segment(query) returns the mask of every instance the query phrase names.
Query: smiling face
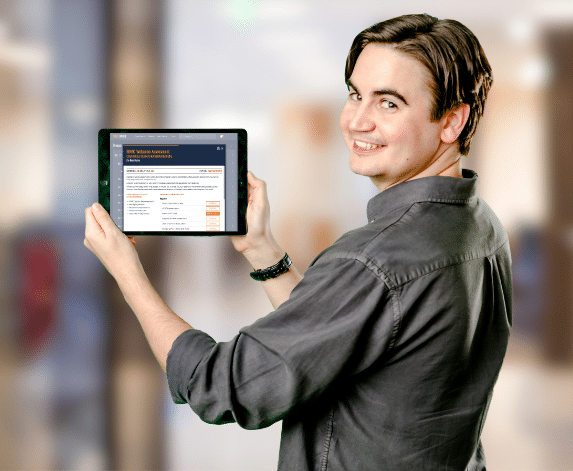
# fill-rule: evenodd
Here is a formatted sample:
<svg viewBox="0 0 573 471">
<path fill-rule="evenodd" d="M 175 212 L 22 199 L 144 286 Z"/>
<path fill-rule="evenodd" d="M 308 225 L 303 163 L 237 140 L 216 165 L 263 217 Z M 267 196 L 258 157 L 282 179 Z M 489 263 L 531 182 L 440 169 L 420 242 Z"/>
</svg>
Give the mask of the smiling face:
<svg viewBox="0 0 573 471">
<path fill-rule="evenodd" d="M 388 45 L 371 43 L 367 45 L 359 55 L 349 81 L 349 96 L 341 114 L 340 124 L 343 135 L 350 152 L 350 167 L 354 173 L 370 177 L 381 192 L 392 185 L 414 178 L 433 175 L 461 176 L 457 143 L 450 138 L 452 122 L 448 114 L 438 122 L 431 122 L 432 95 L 428 85 L 431 79 L 429 72 L 420 62 Z"/>
</svg>

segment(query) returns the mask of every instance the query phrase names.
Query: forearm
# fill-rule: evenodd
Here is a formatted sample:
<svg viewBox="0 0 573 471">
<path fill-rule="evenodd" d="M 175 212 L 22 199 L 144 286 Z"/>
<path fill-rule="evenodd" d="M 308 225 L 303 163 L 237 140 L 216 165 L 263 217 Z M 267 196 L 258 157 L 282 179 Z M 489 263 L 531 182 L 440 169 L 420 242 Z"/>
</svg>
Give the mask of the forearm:
<svg viewBox="0 0 573 471">
<path fill-rule="evenodd" d="M 151 285 L 144 271 L 134 246 L 134 242 L 129 240 L 117 227 L 105 209 L 99 203 L 95 203 L 85 210 L 86 226 L 84 245 L 97 256 L 109 272 L 116 280 L 127 302 L 133 310 L 143 329 L 151 348 L 161 367 L 165 372 L 167 356 L 175 339 L 185 330 L 191 329 L 191 326 L 177 316 L 163 301 Z"/>
<path fill-rule="evenodd" d="M 289 271 L 275 278 L 263 281 L 261 283 L 266 293 L 274 308 L 276 309 L 289 298 L 291 292 L 300 281 L 302 276 L 294 265 L 291 265 Z"/>
<path fill-rule="evenodd" d="M 248 171 L 249 201 L 247 211 L 247 221 L 248 231 L 245 236 L 230 237 L 236 249 L 244 255 L 255 270 L 270 268 L 284 257 L 285 253 L 273 237 L 270 226 L 270 212 L 265 182 L 256 178 L 252 173 Z M 289 271 L 275 278 L 261 282 L 269 298 L 275 309 L 288 299 L 292 290 L 303 278 L 294 265 L 291 265 Z"/>
<path fill-rule="evenodd" d="M 136 275 L 128 277 L 117 278 L 118 285 L 126 300 L 138 319 L 153 352 L 162 369 L 166 371 L 167 356 L 176 338 L 183 332 L 192 328 L 189 324 L 179 317 L 168 307 L 155 290 L 142 270 Z"/>
</svg>

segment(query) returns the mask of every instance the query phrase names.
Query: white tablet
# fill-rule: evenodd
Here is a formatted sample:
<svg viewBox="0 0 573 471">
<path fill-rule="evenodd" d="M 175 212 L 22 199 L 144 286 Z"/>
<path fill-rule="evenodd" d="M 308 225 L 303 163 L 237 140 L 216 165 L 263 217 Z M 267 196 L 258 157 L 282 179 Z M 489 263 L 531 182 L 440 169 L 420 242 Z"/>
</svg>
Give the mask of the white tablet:
<svg viewBox="0 0 573 471">
<path fill-rule="evenodd" d="M 247 132 L 243 129 L 100 129 L 98 136 L 99 181 L 98 198 L 118 227 L 127 235 L 245 235 L 247 230 L 245 217 L 248 200 L 247 169 Z"/>
</svg>

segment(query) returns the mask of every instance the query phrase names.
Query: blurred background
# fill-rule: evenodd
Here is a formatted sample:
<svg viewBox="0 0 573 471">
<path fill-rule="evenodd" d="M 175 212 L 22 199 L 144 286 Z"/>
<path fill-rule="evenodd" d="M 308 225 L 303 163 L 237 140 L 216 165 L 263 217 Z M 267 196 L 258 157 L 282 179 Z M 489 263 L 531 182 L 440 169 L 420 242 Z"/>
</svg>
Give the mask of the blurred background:
<svg viewBox="0 0 573 471">
<path fill-rule="evenodd" d="M 354 176 L 348 168 L 348 153 L 338 127 L 338 117 L 345 100 L 344 62 L 354 36 L 371 24 L 402 14 L 423 12 L 464 22 L 480 40 L 495 74 L 484 117 L 464 166 L 478 171 L 480 195 L 495 209 L 511 237 L 514 262 L 514 331 L 482 436 L 490 470 L 573 470 L 573 115 L 573 1 L 485 0 L 478 2 L 404 0 L 400 2 L 374 1 L 229 0 L 211 1 L 159 0 L 3 0 L 0 4 L 0 165 L 4 172 L 0 189 L 0 469 L 86 470 L 91 469 L 276 470 L 281 424 L 253 433 L 232 425 L 216 427 L 201 423 L 187 407 L 172 405 L 165 379 L 120 292 L 94 256 L 83 246 L 84 208 L 97 200 L 97 130 L 106 127 L 242 127 L 249 132 L 249 168 L 268 183 L 274 234 L 301 269 L 345 231 L 366 223 L 365 206 L 376 190 L 367 178 Z M 226 238 L 139 237 L 137 247 L 152 282 L 174 311 L 221 342 L 232 338 L 240 328 L 273 310 L 259 285 L 248 277 L 250 268 Z"/>
</svg>

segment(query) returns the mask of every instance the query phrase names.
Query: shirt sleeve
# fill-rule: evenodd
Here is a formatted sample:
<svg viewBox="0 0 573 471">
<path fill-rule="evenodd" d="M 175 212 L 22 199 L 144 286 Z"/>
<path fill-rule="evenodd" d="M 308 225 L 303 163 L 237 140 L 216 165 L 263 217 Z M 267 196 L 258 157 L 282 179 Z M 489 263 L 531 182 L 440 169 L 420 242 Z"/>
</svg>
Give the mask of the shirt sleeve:
<svg viewBox="0 0 573 471">
<path fill-rule="evenodd" d="M 332 257 L 326 260 L 319 260 L 307 270 L 305 276 L 292 292 L 289 299 L 276 310 L 240 331 L 232 341 L 217 343 L 205 333 L 197 330 L 190 330 L 181 334 L 174 343 L 167 359 L 167 375 L 170 390 L 175 403 L 187 402 L 204 422 L 219 424 L 236 421 L 242 427 L 251 429 L 266 427 L 281 419 L 294 408 L 315 399 L 328 390 L 356 375 L 381 358 L 391 344 L 395 330 L 395 316 L 391 292 L 378 274 L 364 262 L 350 257 Z"/>
</svg>

